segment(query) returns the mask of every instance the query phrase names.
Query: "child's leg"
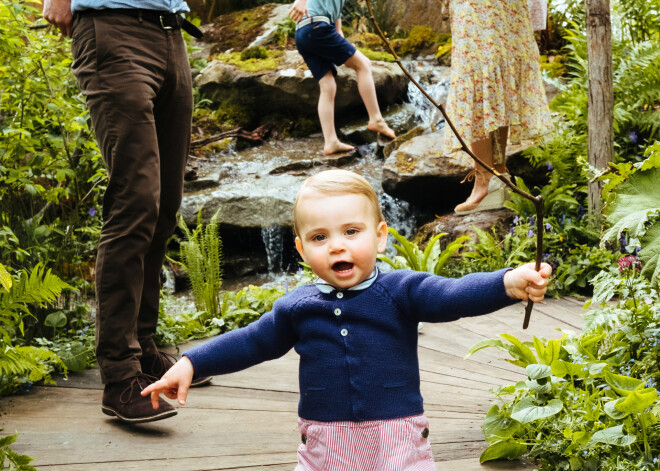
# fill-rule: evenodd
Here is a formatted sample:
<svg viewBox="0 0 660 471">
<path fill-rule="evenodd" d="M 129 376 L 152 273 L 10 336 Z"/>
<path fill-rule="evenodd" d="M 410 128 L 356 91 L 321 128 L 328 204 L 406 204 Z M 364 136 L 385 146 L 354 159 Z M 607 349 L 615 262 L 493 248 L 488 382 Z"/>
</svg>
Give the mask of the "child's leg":
<svg viewBox="0 0 660 471">
<path fill-rule="evenodd" d="M 372 73 L 370 60 L 359 51 L 356 51 L 355 54 L 348 59 L 344 64 L 356 72 L 357 76 L 358 90 L 367 110 L 369 117 L 368 129 L 381 133 L 388 137 L 392 138 L 396 137 L 394 131 L 390 128 L 382 117 L 377 99 L 376 91 Z"/>
<path fill-rule="evenodd" d="M 318 112 L 324 140 L 324 154 L 329 155 L 337 152 L 350 151 L 354 149 L 352 146 L 340 142 L 336 133 L 334 118 L 334 103 L 336 92 L 336 82 L 332 72 L 330 71 L 319 80 L 320 92 L 318 107 Z"/>
</svg>

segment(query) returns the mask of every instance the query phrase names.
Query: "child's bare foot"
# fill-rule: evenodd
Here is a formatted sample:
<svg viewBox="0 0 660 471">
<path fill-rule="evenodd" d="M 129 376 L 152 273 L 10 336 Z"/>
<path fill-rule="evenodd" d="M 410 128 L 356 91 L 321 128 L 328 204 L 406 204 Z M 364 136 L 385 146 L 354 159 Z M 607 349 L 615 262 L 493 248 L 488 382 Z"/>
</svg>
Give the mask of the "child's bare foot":
<svg viewBox="0 0 660 471">
<path fill-rule="evenodd" d="M 332 143 L 328 143 L 324 145 L 324 155 L 330 155 L 336 153 L 353 151 L 354 147 L 350 145 L 337 141 Z"/>
<path fill-rule="evenodd" d="M 396 136 L 395 133 L 387 124 L 383 118 L 381 118 L 373 121 L 369 121 L 367 127 L 368 129 L 379 133 L 393 140 Z"/>
</svg>

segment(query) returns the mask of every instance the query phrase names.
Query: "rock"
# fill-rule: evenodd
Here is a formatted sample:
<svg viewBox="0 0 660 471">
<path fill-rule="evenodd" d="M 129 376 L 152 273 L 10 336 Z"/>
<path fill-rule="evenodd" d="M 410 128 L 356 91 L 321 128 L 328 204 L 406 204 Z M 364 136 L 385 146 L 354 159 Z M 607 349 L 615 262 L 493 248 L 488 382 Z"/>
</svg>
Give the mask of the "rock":
<svg viewBox="0 0 660 471">
<path fill-rule="evenodd" d="M 216 60 L 209 63 L 195 79 L 195 84 L 199 89 L 201 94 L 220 106 L 225 103 L 237 104 L 251 113 L 256 121 L 265 114 L 282 112 L 283 109 L 290 115 L 316 118 L 319 89 L 318 83 L 311 75 L 297 51 L 285 51 L 278 70 L 265 70 L 254 73 L 245 71 L 235 66 Z M 383 108 L 401 99 L 407 91 L 408 79 L 396 64 L 373 61 L 372 66 L 373 75 L 379 102 Z M 365 114 L 364 106 L 358 92 L 355 72 L 347 67 L 339 67 L 337 78 L 337 93 L 335 101 L 335 111 L 337 118 L 353 116 L 349 112 L 358 109 Z"/>
<path fill-rule="evenodd" d="M 421 135 L 425 132 L 425 128 L 422 126 L 416 126 L 407 132 L 398 136 L 384 146 L 383 153 L 384 157 L 387 158 L 404 143 L 416 137 Z"/>
<path fill-rule="evenodd" d="M 268 20 L 262 26 L 262 32 L 247 46 L 250 47 L 263 46 L 269 43 L 273 38 L 273 36 L 279 24 L 288 18 L 288 13 L 291 7 L 289 4 L 283 4 L 274 7 L 271 11 Z"/>
<path fill-rule="evenodd" d="M 455 205 L 465 200 L 471 191 L 471 184 L 460 185 L 461 181 L 474 166 L 473 160 L 465 152 L 457 151 L 449 155 L 444 155 L 443 132 L 439 132 L 415 137 L 404 143 L 386 159 L 383 171 L 383 189 L 391 195 L 409 202 L 420 208 L 434 211 L 438 213 L 451 211 Z M 520 144 L 507 146 L 507 165 L 512 175 L 520 175 L 526 180 L 539 181 L 538 173 L 545 174 L 545 169 L 534 169 L 519 155 L 526 149 L 532 146 L 532 142 L 525 142 Z"/>
<path fill-rule="evenodd" d="M 439 233 L 447 233 L 447 235 L 441 238 L 440 242 L 442 249 L 450 242 L 461 236 L 466 235 L 470 236 L 473 242 L 477 242 L 475 227 L 485 231 L 490 231 L 492 227 L 503 232 L 511 222 L 516 213 L 506 208 L 496 210 L 482 211 L 462 216 L 454 213 L 439 217 L 435 220 L 421 227 L 416 238 L 422 245 L 433 236 Z"/>
</svg>

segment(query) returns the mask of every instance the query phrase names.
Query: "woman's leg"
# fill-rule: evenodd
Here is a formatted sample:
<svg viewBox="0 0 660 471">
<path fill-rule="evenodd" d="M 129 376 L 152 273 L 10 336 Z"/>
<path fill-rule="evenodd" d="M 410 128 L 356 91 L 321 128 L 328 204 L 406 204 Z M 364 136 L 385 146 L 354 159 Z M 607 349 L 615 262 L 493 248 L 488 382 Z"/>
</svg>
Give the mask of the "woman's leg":
<svg viewBox="0 0 660 471">
<path fill-rule="evenodd" d="M 320 92 L 318 106 L 318 113 L 324 139 L 324 154 L 329 155 L 338 152 L 350 151 L 354 149 L 352 146 L 340 142 L 336 133 L 334 118 L 334 103 L 336 92 L 336 82 L 333 73 L 330 71 L 319 80 Z"/>
<path fill-rule="evenodd" d="M 358 90 L 366 108 L 369 116 L 368 129 L 378 132 L 388 137 L 395 138 L 395 133 L 387 124 L 382 116 L 377 99 L 377 95 L 373 78 L 370 60 L 359 51 L 356 51 L 344 64 L 356 72 L 357 78 Z"/>
<path fill-rule="evenodd" d="M 503 127 L 491 133 L 488 138 L 471 143 L 472 152 L 489 167 L 493 168 L 500 173 L 508 173 L 505 165 L 506 159 L 506 149 L 508 138 L 508 127 Z M 455 208 L 456 212 L 479 210 L 476 206 L 488 195 L 489 187 L 489 182 L 493 175 L 481 166 L 475 162 L 474 177 L 474 185 L 471 193 L 467 200 Z M 470 174 L 467 175 L 469 180 Z"/>
</svg>

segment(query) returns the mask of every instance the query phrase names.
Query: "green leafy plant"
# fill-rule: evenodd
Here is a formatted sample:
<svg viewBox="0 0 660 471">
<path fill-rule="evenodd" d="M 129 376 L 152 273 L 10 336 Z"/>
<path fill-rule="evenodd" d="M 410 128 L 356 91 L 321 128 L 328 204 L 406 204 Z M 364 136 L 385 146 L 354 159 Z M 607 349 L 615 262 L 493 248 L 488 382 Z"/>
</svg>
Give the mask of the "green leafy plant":
<svg viewBox="0 0 660 471">
<path fill-rule="evenodd" d="M 50 375 L 54 368 L 59 368 L 66 372 L 66 366 L 57 355 L 44 348 L 29 346 L 14 345 L 14 339 L 22 339 L 24 335 L 24 318 L 31 315 L 30 306 L 43 306 L 53 303 L 62 291 L 70 287 L 42 265 L 36 265 L 30 274 L 23 269 L 16 280 L 10 276 L 5 268 L 0 265 L 0 277 L 2 284 L 0 291 L 0 395 L 13 392 L 23 385 L 41 380 L 50 381 Z"/>
<path fill-rule="evenodd" d="M 197 309 L 205 312 L 212 317 L 219 317 L 221 302 L 220 290 L 222 283 L 222 243 L 218 233 L 220 217 L 219 209 L 211 218 L 206 226 L 203 224 L 201 210 L 198 214 L 197 226 L 190 231 L 182 216 L 180 216 L 178 225 L 183 234 L 184 238 L 180 245 L 180 263 L 188 275 L 192 286 L 192 292 Z"/>
<path fill-rule="evenodd" d="M 28 464 L 34 460 L 30 456 L 20 454 L 12 450 L 11 446 L 18 438 L 18 433 L 0 438 L 0 469 L 5 469 L 5 463 L 8 462 L 8 467 L 9 471 L 36 471 L 36 469 Z"/>
<path fill-rule="evenodd" d="M 423 251 L 414 243 L 407 240 L 404 236 L 400 235 L 396 229 L 389 227 L 388 231 L 400 244 L 393 244 L 399 255 L 395 256 L 394 261 L 383 255 L 379 255 L 378 259 L 390 265 L 395 269 L 407 269 L 426 272 L 438 275 L 442 273 L 445 266 L 451 257 L 465 247 L 465 242 L 469 240 L 469 236 L 461 236 L 451 242 L 442 250 L 439 241 L 446 233 L 437 234 L 430 239 Z"/>
<path fill-rule="evenodd" d="M 656 287 L 660 281 L 660 188 L 657 183 L 660 179 L 660 143 L 656 143 L 646 151 L 647 159 L 638 165 L 625 167 L 629 173 L 623 177 L 619 174 L 613 173 L 612 177 L 616 182 L 616 186 L 612 191 L 606 211 L 607 219 L 610 227 L 603 236 L 603 243 L 617 239 L 624 233 L 633 238 L 639 240 L 640 246 L 639 258 L 642 263 L 642 272 Z M 624 166 L 618 166 L 615 170 L 621 170 Z M 609 175 L 605 175 L 603 179 L 608 179 Z"/>
</svg>

